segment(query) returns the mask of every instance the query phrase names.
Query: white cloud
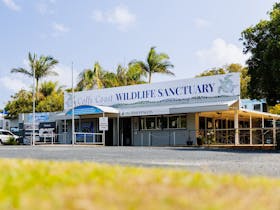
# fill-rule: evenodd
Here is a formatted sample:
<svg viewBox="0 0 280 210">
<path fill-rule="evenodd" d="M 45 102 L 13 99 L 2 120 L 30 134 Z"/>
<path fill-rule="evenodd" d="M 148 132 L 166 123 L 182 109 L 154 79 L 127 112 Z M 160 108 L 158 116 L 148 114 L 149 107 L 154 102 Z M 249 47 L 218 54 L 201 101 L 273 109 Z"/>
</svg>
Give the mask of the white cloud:
<svg viewBox="0 0 280 210">
<path fill-rule="evenodd" d="M 5 76 L 0 78 L 0 82 L 1 86 L 2 86 L 8 90 L 13 92 L 17 92 L 22 89 L 26 89 L 26 91 L 29 87 L 29 85 L 28 85 L 21 80 L 12 76 Z"/>
<path fill-rule="evenodd" d="M 93 13 L 92 17 L 95 21 L 100 22 L 110 23 L 117 26 L 118 29 L 124 31 L 126 30 L 133 25 L 136 21 L 136 16 L 129 11 L 126 6 L 118 6 L 113 9 L 114 10 L 107 11 L 103 12 L 105 11 L 95 10 Z"/>
<path fill-rule="evenodd" d="M 196 52 L 196 55 L 200 60 L 202 62 L 209 67 L 219 67 L 228 64 L 235 63 L 239 63 L 243 65 L 245 65 L 246 60 L 248 59 L 250 55 L 244 55 L 242 51 L 242 49 L 235 45 L 230 43 L 225 43 L 227 42 L 220 38 L 213 40 L 212 46 L 208 49 L 203 49 Z"/>
<path fill-rule="evenodd" d="M 211 25 L 212 24 L 208 21 L 204 19 L 200 18 L 196 18 L 194 21 L 194 24 L 197 29 L 205 29 L 210 27 Z"/>
<path fill-rule="evenodd" d="M 61 64 L 55 66 L 52 70 L 58 73 L 58 76 L 49 76 L 43 80 L 47 81 L 51 80 L 52 81 L 58 81 L 59 85 L 65 86 L 67 88 L 71 88 L 72 86 L 72 71 L 71 67 L 66 66 Z M 74 69 L 73 68 L 74 81 L 74 85 L 76 85 L 78 76 L 79 74 L 78 70 Z"/>
<path fill-rule="evenodd" d="M 50 15 L 55 13 L 55 9 L 54 11 L 53 6 L 55 2 L 56 1 L 50 0 L 42 0 L 38 2 L 36 6 L 37 11 L 42 15 L 46 15 L 50 14 Z"/>
<path fill-rule="evenodd" d="M 52 31 L 51 36 L 56 38 L 60 36 L 65 33 L 69 32 L 70 29 L 67 27 L 65 25 L 54 22 L 52 25 L 53 33 Z"/>
<path fill-rule="evenodd" d="M 64 33 L 69 31 L 69 28 L 62 24 L 61 24 L 54 22 L 52 25 L 52 27 L 55 31 L 60 33 Z"/>
<path fill-rule="evenodd" d="M 12 0 L 2 0 L 5 5 L 10 9 L 15 11 L 19 11 L 21 9 L 19 5 L 18 5 Z"/>
</svg>

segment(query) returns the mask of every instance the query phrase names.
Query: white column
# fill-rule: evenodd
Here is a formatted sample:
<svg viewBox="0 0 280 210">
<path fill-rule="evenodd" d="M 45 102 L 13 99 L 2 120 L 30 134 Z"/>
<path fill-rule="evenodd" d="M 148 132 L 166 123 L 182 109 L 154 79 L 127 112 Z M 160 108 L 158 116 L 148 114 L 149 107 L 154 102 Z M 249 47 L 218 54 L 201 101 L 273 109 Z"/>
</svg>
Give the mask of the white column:
<svg viewBox="0 0 280 210">
<path fill-rule="evenodd" d="M 72 145 L 76 144 L 75 143 L 75 137 L 76 139 L 75 130 L 75 115 L 74 111 L 75 105 L 75 100 L 74 87 L 74 83 L 73 68 L 73 61 L 71 65 L 72 71 Z"/>
<path fill-rule="evenodd" d="M 105 130 L 103 130 L 102 133 L 102 138 L 103 146 L 105 146 Z M 103 110 L 103 117 L 105 117 L 105 112 Z"/>
<path fill-rule="evenodd" d="M 238 111 L 239 110 L 235 110 L 234 113 L 234 122 L 235 136 L 235 145 L 238 145 L 239 143 L 239 129 L 238 131 L 239 126 Z"/>
<path fill-rule="evenodd" d="M 254 144 L 253 143 L 253 134 L 252 130 L 253 132 L 252 127 L 252 117 L 250 113 L 250 123 L 249 128 L 250 126 L 250 132 L 249 130 L 250 134 L 250 145 Z"/>
<path fill-rule="evenodd" d="M 119 140 L 120 132 L 119 133 L 120 129 L 119 123 L 120 119 L 120 116 L 119 118 L 120 114 L 118 114 L 117 119 L 117 145 L 120 146 Z"/>
</svg>

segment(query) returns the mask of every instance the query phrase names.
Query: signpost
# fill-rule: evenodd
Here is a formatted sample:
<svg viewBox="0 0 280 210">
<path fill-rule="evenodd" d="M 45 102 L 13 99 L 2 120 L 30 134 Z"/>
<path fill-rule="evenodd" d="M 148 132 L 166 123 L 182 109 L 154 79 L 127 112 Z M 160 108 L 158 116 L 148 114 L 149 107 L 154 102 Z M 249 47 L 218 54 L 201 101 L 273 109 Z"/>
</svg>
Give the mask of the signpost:
<svg viewBox="0 0 280 210">
<path fill-rule="evenodd" d="M 102 134 L 102 140 L 104 146 L 105 144 L 105 131 L 109 130 L 108 129 L 108 117 L 104 117 L 104 114 L 103 117 L 99 117 L 99 130 L 104 132 Z"/>
<path fill-rule="evenodd" d="M 108 129 L 108 117 L 99 117 L 99 130 L 102 131 L 107 131 Z"/>
</svg>

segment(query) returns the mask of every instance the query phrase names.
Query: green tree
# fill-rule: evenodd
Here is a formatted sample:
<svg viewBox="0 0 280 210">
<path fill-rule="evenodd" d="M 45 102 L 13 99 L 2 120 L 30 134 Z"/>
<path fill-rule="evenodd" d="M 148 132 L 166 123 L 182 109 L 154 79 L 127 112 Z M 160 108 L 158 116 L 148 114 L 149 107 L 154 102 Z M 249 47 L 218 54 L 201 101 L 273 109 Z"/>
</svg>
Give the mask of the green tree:
<svg viewBox="0 0 280 210">
<path fill-rule="evenodd" d="M 280 112 L 280 104 L 276 104 L 276 105 L 269 108 L 269 112 L 273 114 L 278 114 L 279 116 Z"/>
<path fill-rule="evenodd" d="M 36 112 L 50 112 L 63 111 L 64 101 L 63 89 L 60 85 L 59 87 L 57 82 L 53 82 L 49 81 L 47 82 L 43 82 L 40 86 L 39 91 L 37 94 L 37 101 Z M 19 113 L 28 113 L 32 112 L 33 103 L 32 102 L 32 91 L 20 90 L 20 91 L 13 96 L 12 95 L 12 100 L 11 100 L 6 104 L 5 108 L 8 112 L 7 118 L 13 118 L 11 119 L 17 118 Z"/>
<path fill-rule="evenodd" d="M 90 69 L 86 69 L 82 72 L 81 72 L 79 76 L 79 80 L 76 88 L 78 91 L 85 90 L 89 90 L 95 88 L 99 89 L 104 87 L 103 80 L 103 79 L 105 72 L 98 62 L 95 62 L 95 63 L 92 70 Z"/>
<path fill-rule="evenodd" d="M 248 73 L 251 77 L 248 88 L 251 97 L 256 98 L 266 98 L 269 105 L 273 105 L 277 103 L 280 99 L 280 3 L 275 3 L 272 10 L 268 13 L 270 18 L 267 20 L 262 20 L 254 26 L 252 26 L 244 30 L 241 35 L 241 39 L 243 42 L 244 49 L 244 53 L 251 55 L 247 62 L 248 66 Z"/>
<path fill-rule="evenodd" d="M 136 60 L 131 62 L 130 64 L 137 64 L 142 70 L 142 71 L 147 73 L 148 75 L 148 82 L 151 83 L 151 80 L 152 74 L 156 73 L 160 73 L 174 75 L 174 73 L 170 71 L 170 67 L 171 68 L 175 67 L 169 62 L 169 57 L 167 54 L 163 53 L 156 53 L 155 48 L 156 47 L 151 47 L 145 62 Z"/>
<path fill-rule="evenodd" d="M 8 113 L 6 117 L 12 119 L 13 119 L 17 118 L 19 113 L 27 113 L 32 112 L 32 92 L 24 90 L 20 90 L 19 92 L 12 96 L 11 95 L 12 100 L 8 101 L 8 102 L 5 107 L 5 109 Z"/>
<path fill-rule="evenodd" d="M 119 82 L 117 78 L 117 75 L 113 72 L 105 71 L 103 78 L 104 89 L 105 88 L 110 88 L 119 86 Z"/>
<path fill-rule="evenodd" d="M 130 85 L 143 84 L 147 82 L 142 79 L 146 74 L 146 72 L 143 72 L 141 67 L 139 65 L 135 64 L 130 64 L 128 67 L 128 71 L 127 69 L 126 76 L 128 81 L 128 85 Z"/>
<path fill-rule="evenodd" d="M 58 82 L 46 81 L 44 82 L 40 85 L 39 92 L 42 98 L 43 97 L 47 97 L 53 94 L 53 93 L 57 93 L 59 94 L 63 92 L 63 88 L 62 86 L 58 86 Z"/>
<path fill-rule="evenodd" d="M 54 75 L 59 75 L 54 71 L 52 71 L 52 69 L 58 62 L 57 60 L 50 56 L 45 56 L 41 55 L 38 59 L 38 56 L 35 54 L 31 55 L 31 54 L 29 51 L 28 57 L 30 69 L 29 70 L 22 68 L 15 68 L 11 70 L 11 73 L 21 73 L 27 76 L 32 78 L 35 71 L 35 79 L 36 83 L 35 85 L 36 89 L 36 93 L 38 93 L 39 81 L 41 79 L 47 76 Z"/>
<path fill-rule="evenodd" d="M 145 72 L 143 72 L 139 64 L 130 64 L 128 67 L 128 68 L 121 66 L 123 65 L 118 65 L 117 70 L 116 76 L 117 84 L 116 86 L 125 86 L 130 85 L 141 84 L 146 83 L 146 82 L 142 80 L 142 76 L 146 75 L 145 74 Z"/>
<path fill-rule="evenodd" d="M 243 66 L 239 64 L 229 64 L 231 65 L 227 65 L 221 68 L 215 68 L 208 70 L 207 70 L 196 76 L 196 77 L 209 76 L 222 74 L 238 72 L 240 73 L 241 98 L 248 98 L 249 96 L 248 89 L 248 85 L 250 81 L 250 77 L 248 74 L 248 68 Z"/>
</svg>

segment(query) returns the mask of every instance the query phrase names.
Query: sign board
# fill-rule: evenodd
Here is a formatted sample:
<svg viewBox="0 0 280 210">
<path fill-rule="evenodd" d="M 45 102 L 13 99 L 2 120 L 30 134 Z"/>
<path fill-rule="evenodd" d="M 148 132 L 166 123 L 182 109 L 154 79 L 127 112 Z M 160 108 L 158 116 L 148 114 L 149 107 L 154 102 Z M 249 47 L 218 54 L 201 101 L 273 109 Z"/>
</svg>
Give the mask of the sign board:
<svg viewBox="0 0 280 210">
<path fill-rule="evenodd" d="M 107 131 L 108 129 L 108 117 L 99 117 L 99 130 L 102 131 Z"/>
<path fill-rule="evenodd" d="M 48 122 L 50 117 L 49 115 L 51 114 L 48 113 L 35 113 L 35 122 L 36 124 L 42 122 Z M 33 123 L 33 113 L 28 113 L 27 115 L 27 119 L 24 121 L 27 123 Z"/>
<path fill-rule="evenodd" d="M 100 105 L 101 106 L 109 106 L 119 108 L 128 105 L 142 106 L 155 103 L 160 104 L 164 104 L 176 101 L 195 99 L 204 99 L 215 98 L 218 100 L 223 97 L 236 97 L 238 100 L 240 93 L 240 73 L 231 73 L 229 74 L 201 77 L 190 79 L 177 80 L 158 83 L 127 86 L 111 88 L 107 88 L 95 90 L 76 92 L 74 101 L 75 107 L 87 105 L 92 106 Z M 71 93 L 64 93 L 64 109 L 68 110 L 72 108 L 72 97 Z"/>
<path fill-rule="evenodd" d="M 42 122 L 44 123 L 40 123 L 39 126 L 39 136 L 42 137 L 46 137 L 51 138 L 49 137 L 54 137 L 54 135 L 56 124 L 55 122 Z"/>
</svg>

